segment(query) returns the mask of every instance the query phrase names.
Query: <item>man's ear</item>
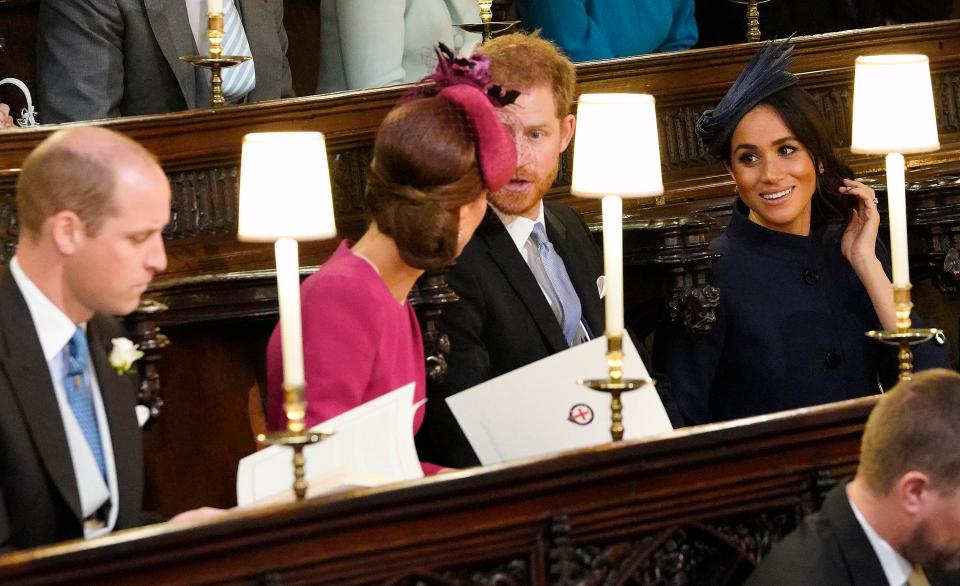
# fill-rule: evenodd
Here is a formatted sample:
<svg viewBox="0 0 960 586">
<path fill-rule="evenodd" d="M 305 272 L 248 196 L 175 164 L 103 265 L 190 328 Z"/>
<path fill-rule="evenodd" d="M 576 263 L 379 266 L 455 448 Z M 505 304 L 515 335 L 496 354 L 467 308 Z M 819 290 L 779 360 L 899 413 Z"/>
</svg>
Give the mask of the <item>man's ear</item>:
<svg viewBox="0 0 960 586">
<path fill-rule="evenodd" d="M 894 490 L 901 508 L 912 515 L 916 515 L 922 513 L 925 502 L 929 497 L 932 489 L 931 481 L 928 475 L 922 471 L 912 470 L 902 475 L 897 481 L 894 486 Z"/>
<path fill-rule="evenodd" d="M 561 152 L 566 150 L 574 135 L 576 120 L 574 114 L 569 114 L 560 121 L 561 147 Z"/>
<path fill-rule="evenodd" d="M 75 212 L 69 210 L 65 210 L 46 218 L 44 229 L 50 232 L 54 245 L 62 255 L 67 256 L 74 254 L 81 244 L 86 235 L 83 222 Z"/>
</svg>

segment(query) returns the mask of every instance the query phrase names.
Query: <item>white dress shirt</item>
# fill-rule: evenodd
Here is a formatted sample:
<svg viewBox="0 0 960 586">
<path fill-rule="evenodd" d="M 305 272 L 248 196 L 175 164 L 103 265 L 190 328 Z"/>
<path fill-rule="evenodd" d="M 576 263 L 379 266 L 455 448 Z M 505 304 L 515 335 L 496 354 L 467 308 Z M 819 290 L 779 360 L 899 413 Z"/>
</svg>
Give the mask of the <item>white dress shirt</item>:
<svg viewBox="0 0 960 586">
<path fill-rule="evenodd" d="M 882 567 L 890 586 L 904 586 L 913 572 L 913 565 L 886 542 L 871 526 L 856 506 L 852 499 L 847 498 L 857 520 L 864 531 Z"/>
<path fill-rule="evenodd" d="M 86 373 L 92 388 L 92 393 L 107 474 L 106 482 L 101 474 L 92 451 L 82 432 L 67 398 L 63 380 L 64 367 L 61 352 L 73 335 L 77 327 L 24 273 L 15 255 L 10 264 L 10 271 L 27 305 L 42 348 L 58 403 L 60 414 L 66 434 L 80 498 L 82 514 L 85 518 L 94 514 L 105 504 L 118 502 L 117 479 L 110 432 L 96 375 L 91 358 L 86 365 Z M 95 528 L 84 527 L 84 536 L 89 539 L 109 533 L 116 524 L 119 507 L 110 505 L 105 527 Z"/>
<path fill-rule="evenodd" d="M 530 239 L 535 225 L 540 224 L 546 229 L 544 215 L 544 207 L 542 199 L 539 204 L 538 213 L 536 219 L 532 220 L 524 216 L 505 214 L 495 207 L 491 206 L 506 228 L 508 233 L 536 279 L 549 305 L 553 310 L 553 301 L 545 289 L 541 278 L 537 276 L 540 264 L 539 253 L 536 246 Z M 577 344 L 590 340 L 582 314 L 575 340 Z M 543 279 L 548 278 L 543 274 Z"/>
</svg>

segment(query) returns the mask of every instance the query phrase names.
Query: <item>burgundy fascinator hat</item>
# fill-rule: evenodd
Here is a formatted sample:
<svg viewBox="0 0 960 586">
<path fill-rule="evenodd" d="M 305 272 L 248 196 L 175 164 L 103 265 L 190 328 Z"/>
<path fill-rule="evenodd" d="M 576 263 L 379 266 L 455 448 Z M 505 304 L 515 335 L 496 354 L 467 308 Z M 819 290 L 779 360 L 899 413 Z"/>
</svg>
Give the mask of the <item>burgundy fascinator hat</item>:
<svg viewBox="0 0 960 586">
<path fill-rule="evenodd" d="M 434 83 L 419 86 L 410 97 L 431 96 L 435 95 L 452 103 L 463 113 L 470 123 L 473 130 L 479 167 L 486 187 L 491 191 L 498 191 L 514 176 L 516 165 L 516 150 L 514 138 L 497 115 L 496 109 L 513 103 L 520 93 L 513 91 L 504 93 L 499 86 L 487 87 L 491 80 L 489 58 L 478 53 L 466 58 L 457 57 L 441 42 L 436 52 L 439 60 L 436 70 L 421 81 Z"/>
</svg>

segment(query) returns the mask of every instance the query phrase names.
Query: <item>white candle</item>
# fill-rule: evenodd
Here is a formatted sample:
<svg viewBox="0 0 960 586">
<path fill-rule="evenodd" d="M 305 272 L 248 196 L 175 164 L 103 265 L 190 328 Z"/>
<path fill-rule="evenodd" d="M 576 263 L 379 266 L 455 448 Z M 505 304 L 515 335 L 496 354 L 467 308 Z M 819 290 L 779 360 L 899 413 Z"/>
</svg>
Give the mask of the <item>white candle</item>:
<svg viewBox="0 0 960 586">
<path fill-rule="evenodd" d="M 886 157 L 887 194 L 893 276 L 894 286 L 902 287 L 910 285 L 907 227 L 906 220 L 905 185 L 905 163 L 903 155 L 899 153 L 890 153 Z"/>
<path fill-rule="evenodd" d="M 622 336 L 624 328 L 623 273 L 622 199 L 618 196 L 605 196 L 602 200 L 603 243 L 604 253 L 606 332 L 607 336 Z"/>
<path fill-rule="evenodd" d="M 208 13 L 223 13 L 223 0 L 207 0 L 207 7 Z"/>
<path fill-rule="evenodd" d="M 305 384 L 301 316 L 298 247 L 297 240 L 290 238 L 281 238 L 275 242 L 275 251 L 280 318 L 284 383 L 285 387 L 301 387 Z"/>
</svg>

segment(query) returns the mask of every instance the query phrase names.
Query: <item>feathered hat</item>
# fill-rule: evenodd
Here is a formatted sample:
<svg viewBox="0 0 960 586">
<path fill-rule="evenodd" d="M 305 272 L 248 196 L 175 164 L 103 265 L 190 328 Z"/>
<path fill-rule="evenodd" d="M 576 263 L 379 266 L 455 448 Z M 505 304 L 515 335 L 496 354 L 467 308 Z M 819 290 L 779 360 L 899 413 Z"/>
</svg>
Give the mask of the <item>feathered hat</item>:
<svg viewBox="0 0 960 586">
<path fill-rule="evenodd" d="M 788 71 L 793 61 L 794 46 L 789 38 L 782 41 L 772 41 L 764 45 L 751 59 L 717 106 L 705 112 L 697 122 L 696 130 L 702 141 L 715 156 L 720 157 L 740 120 L 754 107 L 772 94 L 799 83 L 796 75 Z"/>
<path fill-rule="evenodd" d="M 498 191 L 514 176 L 516 165 L 516 150 L 514 138 L 496 114 L 496 109 L 512 104 L 520 94 L 515 91 L 504 92 L 499 85 L 489 86 L 491 79 L 489 58 L 481 54 L 474 54 L 468 57 L 458 57 L 441 42 L 437 50 L 438 64 L 434 72 L 420 81 L 429 83 L 419 85 L 408 97 L 419 97 L 436 95 L 456 105 L 470 122 L 474 136 L 479 166 L 486 187 L 491 191 Z"/>
</svg>

